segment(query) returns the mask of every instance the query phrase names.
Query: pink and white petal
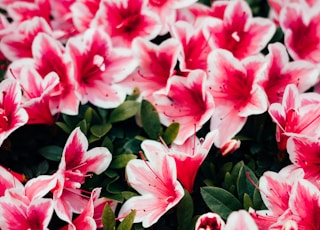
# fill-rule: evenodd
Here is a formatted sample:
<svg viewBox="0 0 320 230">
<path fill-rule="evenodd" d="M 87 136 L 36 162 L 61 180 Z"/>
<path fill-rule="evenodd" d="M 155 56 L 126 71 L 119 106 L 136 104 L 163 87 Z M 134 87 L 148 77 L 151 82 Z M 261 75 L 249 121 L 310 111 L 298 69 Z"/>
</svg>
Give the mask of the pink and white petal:
<svg viewBox="0 0 320 230">
<path fill-rule="evenodd" d="M 69 136 L 65 145 L 63 153 L 61 162 L 65 162 L 65 167 L 66 170 L 79 168 L 78 167 L 84 162 L 83 160 L 85 156 L 85 152 L 87 151 L 88 147 L 88 141 L 86 137 L 82 132 L 79 127 L 76 127 Z"/>
<path fill-rule="evenodd" d="M 112 159 L 112 155 L 108 149 L 104 147 L 96 147 L 92 149 L 88 151 L 87 151 L 83 159 L 85 163 L 83 166 L 79 166 L 79 170 L 83 172 L 93 172 L 97 174 L 100 174 L 106 170 L 110 164 Z"/>
<path fill-rule="evenodd" d="M 239 113 L 239 116 L 244 117 L 246 117 L 255 114 L 261 114 L 267 111 L 268 105 L 268 100 L 267 96 L 265 92 L 262 88 L 258 87 L 256 87 L 251 93 L 251 97 L 245 106 L 243 107 Z"/>
<path fill-rule="evenodd" d="M 224 14 L 224 22 L 225 26 L 230 27 L 237 28 L 238 31 L 241 31 L 245 29 L 244 27 L 249 19 L 252 17 L 252 13 L 250 8 L 247 2 L 239 0 L 235 0 L 237 1 L 231 1 L 226 8 Z"/>
<path fill-rule="evenodd" d="M 1 40 L 0 46 L 1 50 L 5 56 L 7 58 L 12 61 L 22 58 L 28 57 L 32 58 L 32 53 L 31 46 L 32 48 L 32 43 L 35 37 L 39 32 L 43 32 L 49 34 L 53 33 L 51 29 L 47 22 L 41 17 L 35 17 L 31 19 L 23 22 L 19 24 L 15 31 L 4 36 Z"/>
<path fill-rule="evenodd" d="M 47 194 L 56 186 L 57 182 L 57 178 L 54 173 L 53 175 L 41 175 L 28 181 L 25 186 L 25 194 L 29 199 L 30 201 L 39 199 L 43 197 Z"/>
<path fill-rule="evenodd" d="M 261 195 L 262 199 L 267 207 L 272 213 L 272 214 L 276 216 L 280 216 L 284 211 L 288 209 L 289 204 L 288 206 L 291 190 L 291 184 L 287 183 L 287 179 L 283 177 L 277 173 L 270 171 L 266 171 L 260 179 L 259 184 L 259 186 L 262 192 Z"/>
<path fill-rule="evenodd" d="M 212 229 L 220 230 L 224 229 L 225 225 L 225 223 L 223 219 L 218 214 L 210 212 L 207 213 L 203 214 L 197 219 L 197 220 L 195 224 L 195 230 L 200 230 L 209 228 L 209 229 L 213 228 Z"/>
<path fill-rule="evenodd" d="M 14 200 L 9 199 L 6 197 L 1 197 L 0 200 L 0 224 L 1 228 L 6 229 L 19 230 L 23 229 L 27 229 L 29 228 L 29 224 L 26 215 L 27 206 L 22 202 L 21 202 Z"/>
<path fill-rule="evenodd" d="M 12 188 L 16 188 L 23 192 L 24 188 L 24 187 L 19 180 L 15 177 L 6 169 L 2 166 L 0 166 L 0 197 L 3 196 L 4 196 L 6 190 Z"/>
<path fill-rule="evenodd" d="M 211 131 L 216 130 L 218 131 L 216 138 L 214 142 L 215 146 L 219 148 L 221 147 L 227 142 L 231 139 L 241 130 L 245 123 L 247 119 L 246 117 L 239 117 L 238 115 L 238 111 L 232 111 L 234 110 L 227 107 L 228 108 L 221 108 L 221 107 L 216 109 L 210 121 L 210 129 Z"/>
<path fill-rule="evenodd" d="M 258 230 L 258 227 L 254 220 L 247 211 L 243 210 L 238 210 L 240 211 L 233 212 L 228 216 L 225 227 L 222 229 L 227 230 Z"/>
<path fill-rule="evenodd" d="M 281 104 L 277 103 L 272 103 L 274 104 L 271 104 L 268 110 L 268 112 L 272 119 L 282 131 L 283 132 L 285 131 L 286 117 L 286 112 Z"/>
<path fill-rule="evenodd" d="M 30 225 L 30 229 L 47 229 L 48 226 L 51 220 L 53 214 L 54 208 L 53 200 L 48 198 L 44 199 L 36 199 L 31 201 L 29 206 L 27 209 L 26 214 Z"/>
</svg>

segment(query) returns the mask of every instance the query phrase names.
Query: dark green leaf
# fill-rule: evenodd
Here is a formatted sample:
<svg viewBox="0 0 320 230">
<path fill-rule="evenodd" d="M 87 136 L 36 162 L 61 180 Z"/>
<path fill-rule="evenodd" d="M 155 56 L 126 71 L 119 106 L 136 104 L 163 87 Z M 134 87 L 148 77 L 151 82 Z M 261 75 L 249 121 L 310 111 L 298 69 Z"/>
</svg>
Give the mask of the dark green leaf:
<svg viewBox="0 0 320 230">
<path fill-rule="evenodd" d="M 111 208 L 108 204 L 106 204 L 103 211 L 102 216 L 102 218 L 103 230 L 114 230 L 116 225 L 115 217 L 114 213 Z"/>
<path fill-rule="evenodd" d="M 251 197 L 253 197 L 254 191 L 256 189 L 252 182 L 253 181 L 256 184 L 258 184 L 258 180 L 254 173 L 250 168 L 243 164 L 239 171 L 237 182 L 237 189 L 238 197 L 244 197 L 242 196 L 246 193 Z M 248 178 L 251 178 L 252 181 L 250 181 L 250 179 Z"/>
<path fill-rule="evenodd" d="M 136 210 L 132 210 L 119 225 L 117 228 L 117 230 L 130 230 L 132 227 L 136 213 Z"/>
<path fill-rule="evenodd" d="M 113 144 L 109 137 L 107 135 L 103 140 L 102 144 L 100 145 L 103 147 L 104 147 L 108 148 L 110 152 L 113 152 Z"/>
<path fill-rule="evenodd" d="M 72 130 L 66 123 L 62 122 L 56 122 L 55 124 L 62 129 L 65 133 L 69 134 L 73 131 Z"/>
<path fill-rule="evenodd" d="M 159 115 L 156 110 L 156 109 L 149 101 L 143 100 L 141 104 L 140 117 L 141 115 L 141 121 L 143 129 L 147 134 L 150 138 L 155 140 L 158 139 L 159 136 L 161 132 L 161 125 Z"/>
<path fill-rule="evenodd" d="M 218 187 L 202 187 L 200 190 L 202 197 L 204 201 L 211 211 L 216 213 L 220 215 L 222 218 L 226 219 L 232 211 L 236 211 L 242 208 L 242 206 L 238 199 L 228 191 Z"/>
<path fill-rule="evenodd" d="M 126 120 L 134 116 L 139 111 L 140 103 L 138 102 L 129 100 L 124 102 L 112 111 L 110 115 L 109 122 L 112 123 L 113 123 Z"/>
<path fill-rule="evenodd" d="M 185 194 L 183 198 L 180 201 L 177 207 L 177 216 L 178 226 L 178 230 L 186 230 L 190 229 L 190 226 L 193 214 L 194 207 L 192 198 L 188 192 L 188 191 L 185 190 Z"/>
<path fill-rule="evenodd" d="M 122 154 L 115 156 L 113 159 L 111 163 L 110 168 L 117 169 L 124 168 L 130 160 L 138 158 L 137 157 L 137 156 L 133 154 Z"/>
<path fill-rule="evenodd" d="M 39 150 L 40 155 L 41 155 L 45 158 L 52 161 L 60 161 L 62 155 L 63 149 L 62 147 L 54 145 L 49 145 L 51 146 L 46 146 L 40 149 Z"/>
<path fill-rule="evenodd" d="M 100 138 L 102 137 L 108 133 L 112 127 L 113 126 L 109 123 L 104 123 L 106 124 L 100 124 L 94 125 L 90 128 L 90 132 L 95 136 Z"/>
<path fill-rule="evenodd" d="M 175 123 L 170 124 L 165 131 L 163 137 L 163 139 L 167 145 L 170 145 L 175 139 L 177 137 L 180 126 L 180 124 L 175 122 Z"/>
<path fill-rule="evenodd" d="M 132 197 L 137 196 L 138 196 L 138 194 L 134 192 L 128 191 L 124 191 L 120 193 L 122 194 L 122 195 L 125 200 L 127 200 Z"/>
<path fill-rule="evenodd" d="M 80 127 L 80 130 L 86 135 L 88 130 L 88 126 L 86 120 L 84 119 L 80 121 L 77 125 L 77 127 Z"/>
<path fill-rule="evenodd" d="M 99 116 L 95 110 L 93 108 L 89 107 L 88 107 L 85 112 L 84 115 L 84 119 L 86 120 L 87 124 L 97 123 L 101 122 L 101 120 Z"/>
</svg>

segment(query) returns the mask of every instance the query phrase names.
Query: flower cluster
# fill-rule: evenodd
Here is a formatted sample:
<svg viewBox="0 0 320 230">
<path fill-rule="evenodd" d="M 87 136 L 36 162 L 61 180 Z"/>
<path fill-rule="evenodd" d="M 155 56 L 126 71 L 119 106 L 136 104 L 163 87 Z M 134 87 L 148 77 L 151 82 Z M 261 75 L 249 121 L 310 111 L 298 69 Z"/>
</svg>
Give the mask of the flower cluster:
<svg viewBox="0 0 320 230">
<path fill-rule="evenodd" d="M 21 131 L 43 127 L 50 129 L 46 143 L 34 143 L 39 158 L 45 159 L 48 169 L 36 175 L 22 176 L 8 169 L 14 164 L 6 165 L 0 157 L 0 229 L 95 229 L 99 228 L 114 229 L 116 221 L 122 228 L 126 224 L 148 228 L 161 223 L 170 225 L 164 217 L 176 211 L 179 229 L 190 228 L 191 223 L 195 229 L 320 229 L 320 223 L 316 216 L 320 209 L 320 83 L 320 35 L 319 30 L 320 6 L 317 0 L 267 0 L 268 16 L 256 15 L 246 0 L 219 0 L 206 5 L 195 0 L 82 0 L 68 1 L 38 0 L 0 1 L 0 62 L 5 63 L 3 77 L 0 83 L 0 146 L 3 151 L 15 152 L 16 136 Z M 276 145 L 272 161 L 280 162 L 279 170 L 268 170 L 257 163 L 265 152 L 261 145 L 273 139 Z M 249 138 L 247 128 L 256 132 Z M 260 124 L 252 125 L 252 119 L 260 120 Z M 199 207 L 193 200 L 200 198 Z M 268 140 L 261 140 L 263 135 L 268 135 Z M 60 135 L 60 129 L 69 135 Z M 243 153 L 250 148 L 251 154 Z M 204 178 L 199 177 L 204 170 Z"/>
</svg>

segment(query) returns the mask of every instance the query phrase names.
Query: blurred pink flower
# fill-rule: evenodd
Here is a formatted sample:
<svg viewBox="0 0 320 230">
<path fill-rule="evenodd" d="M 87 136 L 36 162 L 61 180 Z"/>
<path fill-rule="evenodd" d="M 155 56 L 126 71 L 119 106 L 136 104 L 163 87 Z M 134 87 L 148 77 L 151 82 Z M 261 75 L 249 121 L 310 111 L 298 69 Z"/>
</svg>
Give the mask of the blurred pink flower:
<svg viewBox="0 0 320 230">
<path fill-rule="evenodd" d="M 130 48 L 133 40 L 137 37 L 142 37 L 148 39 L 152 39 L 156 37 L 159 33 L 161 29 L 161 23 L 157 14 L 146 7 L 147 0 L 111 0 L 109 1 L 102 1 L 94 19 L 91 24 L 91 27 L 102 27 L 108 35 L 109 34 L 115 46 L 127 47 Z"/>
<path fill-rule="evenodd" d="M 14 131 L 20 127 L 26 124 L 28 120 L 28 115 L 25 110 L 21 106 L 22 95 L 20 86 L 18 82 L 14 80 L 10 79 L 5 80 L 1 81 L 0 86 L 0 147 L 4 140 Z"/>
<path fill-rule="evenodd" d="M 225 223 L 223 219 L 217 214 L 216 213 L 208 212 L 209 213 L 202 214 L 197 220 L 195 226 L 195 230 L 212 230 L 210 229 L 219 230 L 223 230 L 225 225 Z"/>
</svg>

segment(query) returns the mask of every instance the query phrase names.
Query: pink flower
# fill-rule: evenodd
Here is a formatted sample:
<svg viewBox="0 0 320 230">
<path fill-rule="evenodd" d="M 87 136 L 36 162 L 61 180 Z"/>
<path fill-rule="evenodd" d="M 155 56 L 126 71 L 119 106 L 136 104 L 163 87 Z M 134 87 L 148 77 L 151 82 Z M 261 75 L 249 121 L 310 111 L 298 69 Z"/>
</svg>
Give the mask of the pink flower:
<svg viewBox="0 0 320 230">
<path fill-rule="evenodd" d="M 314 65 L 308 62 L 302 60 L 289 62 L 289 58 L 285 46 L 280 43 L 273 43 L 268 46 L 269 54 L 266 56 L 268 64 L 267 71 L 267 79 L 261 83 L 265 90 L 268 96 L 269 103 L 281 102 L 283 95 L 285 89 L 288 84 L 295 84 L 300 92 L 304 92 L 313 86 L 318 82 L 318 78 L 319 72 Z"/>
<path fill-rule="evenodd" d="M 35 38 L 32 45 L 32 50 L 33 58 L 25 58 L 16 60 L 10 65 L 9 70 L 11 67 L 14 76 L 18 76 L 21 74 L 21 70 L 25 65 L 34 68 L 40 75 L 43 79 L 49 72 L 55 72 L 59 78 L 59 82 L 50 94 L 50 110 L 53 115 L 60 112 L 70 115 L 76 115 L 78 112 L 79 100 L 76 95 L 75 91 L 77 86 L 74 80 L 73 68 L 71 58 L 65 53 L 65 49 L 59 41 L 51 37 L 47 34 L 40 32 Z"/>
<path fill-rule="evenodd" d="M 320 150 L 320 146 L 319 139 L 311 138 L 307 138 L 297 137 L 293 136 L 288 139 L 287 145 L 287 149 L 291 162 L 298 167 L 303 169 L 305 175 L 304 178 L 315 183 L 320 187 L 320 165 L 319 167 L 320 162 L 320 158 L 319 154 Z"/>
<path fill-rule="evenodd" d="M 320 12 L 318 7 L 314 7 L 311 9 L 300 4 L 296 4 L 289 4 L 281 11 L 280 18 L 280 24 L 285 36 L 284 41 L 290 55 L 294 60 L 306 60 L 315 63 L 319 63 L 320 59 L 320 36 L 318 32 L 319 28 Z"/>
<path fill-rule="evenodd" d="M 223 228 L 223 230 L 258 230 L 258 227 L 254 220 L 247 211 L 243 210 L 238 210 L 240 211 L 235 211 L 230 214 L 227 219 L 226 224 Z"/>
<path fill-rule="evenodd" d="M 205 29 L 206 37 L 213 48 L 222 48 L 231 51 L 235 57 L 242 59 L 252 55 L 256 55 L 265 47 L 272 37 L 275 32 L 275 25 L 268 19 L 257 17 L 253 17 L 251 10 L 247 2 L 242 0 L 237 0 L 233 1 L 229 1 L 227 6 L 224 11 L 223 18 L 220 22 L 212 25 L 208 24 L 206 31 Z"/>
<path fill-rule="evenodd" d="M 179 61 L 179 67 L 181 71 L 189 71 L 199 69 L 206 71 L 207 69 L 207 58 L 211 50 L 211 48 L 208 43 L 207 39 L 203 36 L 203 27 L 205 20 L 203 22 L 193 26 L 192 24 L 183 21 L 179 21 L 174 24 L 171 29 L 172 36 L 180 41 L 182 48 L 178 57 Z"/>
<path fill-rule="evenodd" d="M 112 156 L 108 149 L 103 147 L 96 147 L 88 151 L 88 141 L 85 136 L 81 131 L 80 128 L 76 128 L 70 135 L 66 143 L 58 170 L 54 175 L 57 179 L 56 187 L 52 191 L 55 204 L 55 211 L 59 217 L 69 223 L 71 223 L 72 212 L 81 213 L 87 203 L 87 199 L 82 196 L 80 187 L 84 182 L 86 177 L 89 176 L 89 172 L 97 174 L 101 174 L 110 164 Z"/>
<path fill-rule="evenodd" d="M 31 2 L 21 0 L 23 1 L 15 1 L 10 4 L 6 7 L 9 17 L 13 19 L 14 22 L 20 22 L 31 19 L 31 18 L 36 17 L 41 17 L 50 24 L 50 13 L 51 9 L 49 1 L 45 0 L 36 0 Z"/>
<path fill-rule="evenodd" d="M 10 79 L 5 79 L 0 84 L 0 93 L 1 91 L 0 98 L 0 145 L 2 145 L 3 141 L 14 131 L 20 127 L 26 124 L 28 120 L 28 116 L 25 110 L 21 106 L 21 100 L 22 98 L 21 89 L 17 81 Z"/>
<path fill-rule="evenodd" d="M 187 8 L 196 2 L 198 1 L 196 0 L 149 0 L 147 6 L 154 12 L 158 15 L 159 15 L 162 26 L 162 29 L 160 33 L 162 35 L 167 33 L 171 25 L 175 22 L 176 18 L 176 12 L 178 9 Z"/>
<path fill-rule="evenodd" d="M 221 150 L 219 150 L 222 156 L 226 156 L 226 155 L 230 154 L 239 148 L 240 148 L 241 142 L 240 140 L 232 139 L 228 141 L 219 149 Z"/>
<path fill-rule="evenodd" d="M 277 138 L 278 146 L 279 150 L 282 151 L 286 149 L 287 139 L 291 136 L 319 137 L 320 133 L 318 128 L 320 124 L 320 116 L 319 112 L 320 100 L 320 95 L 316 93 L 305 93 L 299 94 L 296 86 L 291 84 L 286 87 L 283 98 L 282 103 L 275 103 L 271 104 L 268 111 L 273 120 L 277 125 L 276 140 Z"/>
<path fill-rule="evenodd" d="M 53 124 L 55 121 L 54 117 L 50 109 L 50 93 L 59 82 L 58 75 L 54 72 L 49 72 L 43 79 L 36 70 L 31 67 L 26 66 L 21 70 L 21 74 L 17 76 L 13 76 L 10 70 L 7 75 L 9 78 L 13 78 L 20 82 L 22 89 L 23 94 L 22 97 L 22 106 L 28 114 L 29 118 L 27 124 Z"/>
<path fill-rule="evenodd" d="M 183 188 L 177 179 L 177 174 L 174 159 L 168 155 L 165 151 L 159 151 L 159 146 L 163 146 L 158 142 L 149 140 L 145 140 L 141 146 L 148 160 L 134 159 L 128 162 L 126 169 L 126 173 L 128 184 L 132 186 L 135 190 L 141 194 L 141 196 L 135 196 L 126 201 L 122 206 L 119 212 L 118 216 L 122 218 L 129 214 L 132 210 L 136 210 L 135 223 L 142 222 L 143 227 L 145 228 L 149 227 L 158 221 L 161 216 L 165 214 L 168 210 L 177 205 L 184 195 L 184 191 Z"/>
<path fill-rule="evenodd" d="M 207 77 L 204 71 L 198 70 L 194 70 L 189 73 L 187 77 L 175 76 L 171 77 L 168 82 L 167 90 L 154 94 L 154 104 L 160 115 L 161 122 L 167 126 L 174 122 L 180 122 L 180 129 L 177 137 L 175 140 L 175 144 L 182 144 L 205 124 L 212 116 L 214 109 L 214 104 L 213 99 L 210 93 L 206 91 Z"/>
<path fill-rule="evenodd" d="M 207 88 L 213 97 L 216 105 L 215 110 L 211 119 L 211 130 L 218 129 L 219 133 L 215 143 L 216 146 L 220 148 L 236 134 L 239 132 L 246 122 L 248 116 L 255 114 L 261 114 L 267 110 L 268 102 L 267 97 L 264 91 L 258 83 L 262 79 L 264 78 L 265 62 L 257 57 L 251 57 L 240 61 L 237 59 L 227 50 L 218 49 L 211 52 L 208 57 L 208 73 Z"/>
<path fill-rule="evenodd" d="M 32 49 L 31 49 L 33 41 L 35 37 L 39 32 L 43 32 L 52 35 L 52 30 L 48 24 L 43 18 L 39 17 L 33 17 L 32 19 L 26 20 L 18 24 L 16 29 L 10 33 L 6 34 L 1 40 L 0 46 L 1 50 L 5 56 L 8 60 L 13 61 L 18 59 L 27 57 L 32 58 Z"/>
<path fill-rule="evenodd" d="M 173 144 L 168 151 L 169 155 L 175 159 L 177 170 L 177 175 L 178 179 L 185 189 L 190 193 L 193 191 L 194 180 L 195 180 L 198 170 L 203 162 L 207 156 L 213 144 L 216 134 L 216 130 L 208 133 L 204 139 L 199 140 L 196 136 L 188 138 L 182 145 Z"/>
<path fill-rule="evenodd" d="M 88 29 L 82 34 L 78 36 L 70 38 L 67 43 L 67 50 L 72 58 L 74 65 L 75 78 L 78 86 L 77 92 L 82 104 L 89 102 L 101 108 L 114 108 L 121 104 L 125 100 L 126 94 L 118 82 L 119 82 L 125 78 L 133 71 L 136 66 L 136 62 L 131 53 L 128 49 L 113 48 L 110 37 L 103 31 L 98 29 Z"/>
<path fill-rule="evenodd" d="M 151 95 L 155 92 L 164 89 L 167 85 L 168 79 L 174 75 L 174 69 L 177 63 L 178 58 L 178 54 L 181 49 L 179 42 L 175 39 L 171 38 L 164 41 L 159 45 L 157 45 L 145 39 L 138 38 L 133 41 L 132 46 L 133 54 L 138 62 L 138 66 L 134 72 L 120 84 L 127 87 L 131 92 L 134 87 L 138 87 L 140 91 L 143 98 L 150 99 Z"/>
<path fill-rule="evenodd" d="M 94 1 L 90 0 L 75 0 L 70 7 L 70 8 L 72 15 L 72 20 L 75 27 L 79 32 L 83 32 L 89 28 L 91 23 L 95 16 L 99 8 L 101 0 Z"/>
<path fill-rule="evenodd" d="M 197 220 L 195 226 L 195 230 L 208 230 L 212 229 L 216 230 L 220 230 L 224 229 L 225 223 L 221 217 L 218 214 L 210 212 L 208 213 L 202 214 Z"/>
<path fill-rule="evenodd" d="M 1 176 L 0 185 L 0 197 L 5 195 L 5 191 L 8 189 L 15 188 L 22 191 L 24 188 L 24 187 L 21 183 L 15 176 L 2 166 L 0 166 L 0 178 Z"/>
<path fill-rule="evenodd" d="M 159 33 L 161 28 L 161 24 L 158 16 L 153 12 L 147 9 L 146 6 L 147 0 L 111 0 L 101 2 L 100 6 L 93 21 L 91 25 L 92 27 L 101 26 L 105 31 L 112 39 L 115 46 L 130 47 L 133 40 L 137 37 L 142 37 L 148 39 L 152 39 L 156 37 Z"/>
</svg>

